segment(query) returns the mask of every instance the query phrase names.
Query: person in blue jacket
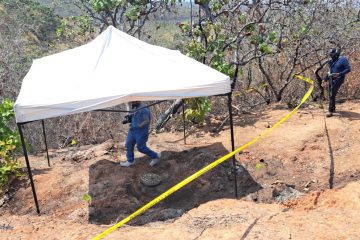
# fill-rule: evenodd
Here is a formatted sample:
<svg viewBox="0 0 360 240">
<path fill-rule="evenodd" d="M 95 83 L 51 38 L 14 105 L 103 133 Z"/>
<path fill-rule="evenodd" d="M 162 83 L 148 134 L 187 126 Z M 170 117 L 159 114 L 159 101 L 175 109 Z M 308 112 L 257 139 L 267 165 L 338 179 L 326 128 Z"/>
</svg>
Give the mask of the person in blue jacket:
<svg viewBox="0 0 360 240">
<path fill-rule="evenodd" d="M 334 48 L 330 50 L 329 55 L 331 58 L 328 63 L 329 67 L 329 72 L 326 80 L 330 83 L 328 83 L 329 91 L 329 108 L 326 117 L 331 117 L 335 111 L 336 109 L 335 103 L 335 99 L 340 87 L 344 83 L 345 79 L 345 75 L 351 71 L 351 68 L 348 59 L 344 56 L 340 56 L 340 50 Z"/>
<path fill-rule="evenodd" d="M 156 165 L 160 160 L 160 153 L 157 153 L 148 148 L 146 144 L 149 136 L 150 120 L 150 111 L 148 107 L 144 107 L 139 101 L 135 101 L 131 103 L 133 113 L 122 123 L 130 123 L 130 127 L 128 133 L 125 143 L 126 151 L 126 155 L 127 161 L 120 162 L 120 165 L 124 167 L 128 167 L 135 164 L 134 155 L 134 148 L 136 144 L 138 151 L 145 154 L 151 158 L 150 166 Z"/>
</svg>

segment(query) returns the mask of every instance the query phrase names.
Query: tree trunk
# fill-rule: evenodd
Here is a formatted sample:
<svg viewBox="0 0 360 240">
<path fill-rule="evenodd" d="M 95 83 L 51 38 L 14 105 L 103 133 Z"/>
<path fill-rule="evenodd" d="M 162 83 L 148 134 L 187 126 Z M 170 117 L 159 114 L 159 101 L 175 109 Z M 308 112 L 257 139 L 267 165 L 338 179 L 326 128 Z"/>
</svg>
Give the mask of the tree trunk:
<svg viewBox="0 0 360 240">
<path fill-rule="evenodd" d="M 162 128 L 163 128 L 166 123 L 172 116 L 172 115 L 176 113 L 183 104 L 183 103 L 182 99 L 176 99 L 171 106 L 158 118 L 156 126 L 156 132 L 157 132 Z"/>
</svg>

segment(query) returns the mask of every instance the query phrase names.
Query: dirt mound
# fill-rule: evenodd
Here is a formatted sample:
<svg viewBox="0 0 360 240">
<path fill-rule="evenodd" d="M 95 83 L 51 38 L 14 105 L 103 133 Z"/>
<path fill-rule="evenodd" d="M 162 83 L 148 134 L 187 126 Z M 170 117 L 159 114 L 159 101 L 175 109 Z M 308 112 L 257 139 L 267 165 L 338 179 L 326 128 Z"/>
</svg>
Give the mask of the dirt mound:
<svg viewBox="0 0 360 240">
<path fill-rule="evenodd" d="M 173 239 L 263 239 L 358 239 L 360 232 L 360 216 L 358 212 L 360 197 L 360 182 L 350 184 L 341 190 L 326 190 L 311 208 L 297 208 L 276 204 L 259 204 L 231 199 L 222 199 L 209 202 L 189 211 L 175 221 L 155 222 L 142 226 L 124 226 L 104 239 L 132 239 L 136 240 L 151 239 L 157 239 L 162 240 Z M 107 228 L 107 226 L 98 226 L 90 224 L 81 224 L 57 217 L 27 215 L 29 216 L 13 216 L 0 219 L 1 236 L 7 236 L 3 239 L 89 239 Z M 314 196 L 309 196 L 296 203 L 303 204 L 314 203 Z M 354 194 L 352 200 L 345 196 L 350 193 Z M 357 208 L 353 208 L 353 204 L 357 204 Z M 336 204 L 332 204 L 335 200 Z"/>
<path fill-rule="evenodd" d="M 355 239 L 359 234 L 360 162 L 356 160 L 360 149 L 359 133 L 360 107 L 356 101 L 339 104 L 339 116 L 325 120 L 321 109 L 313 105 L 301 110 L 288 121 L 259 142 L 237 155 L 237 184 L 240 201 L 234 199 L 234 176 L 231 160 L 222 164 L 131 221 L 128 225 L 112 234 L 108 239 L 218 239 Z M 125 159 L 123 145 L 111 141 L 95 146 L 50 150 L 52 168 L 48 168 L 45 154 L 30 157 L 42 216 L 36 216 L 30 186 L 26 176 L 15 182 L 3 200 L 0 215 L 0 237 L 7 239 L 86 239 L 92 237 L 133 212 L 169 188 L 214 160 L 227 153 L 231 147 L 228 128 L 216 135 L 210 131 L 218 126 L 207 125 L 189 135 L 186 146 L 182 140 L 182 133 L 163 133 L 151 136 L 149 145 L 163 156 L 160 164 L 153 168 L 149 166 L 149 159 L 137 153 L 135 165 L 129 168 L 120 167 L 119 161 Z M 260 114 L 241 115 L 235 118 L 235 139 L 237 148 L 259 134 L 280 119 L 288 110 L 280 106 Z M 161 178 L 160 185 L 146 186 L 139 180 L 147 173 L 155 174 Z M 86 192 L 93 198 L 89 202 L 82 200 Z"/>
<path fill-rule="evenodd" d="M 307 196 L 298 200 L 294 200 L 282 203 L 286 206 L 292 209 L 302 210 L 326 209 L 335 208 L 341 210 L 351 209 L 355 212 L 359 212 L 360 208 L 360 182 L 352 182 L 342 189 L 338 189 L 334 191 L 324 191 L 326 190 L 312 192 Z"/>
</svg>

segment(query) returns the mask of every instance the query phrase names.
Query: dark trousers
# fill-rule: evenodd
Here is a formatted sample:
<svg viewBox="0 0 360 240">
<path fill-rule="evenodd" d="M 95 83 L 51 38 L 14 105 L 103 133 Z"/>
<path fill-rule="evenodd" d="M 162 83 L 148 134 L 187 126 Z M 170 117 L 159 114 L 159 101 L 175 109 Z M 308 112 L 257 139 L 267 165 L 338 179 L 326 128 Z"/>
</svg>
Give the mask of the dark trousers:
<svg viewBox="0 0 360 240">
<path fill-rule="evenodd" d="M 142 153 L 147 155 L 152 159 L 158 158 L 158 154 L 147 147 L 146 143 L 148 139 L 149 134 L 148 133 L 148 128 L 143 128 L 145 129 L 133 130 L 129 130 L 126 140 L 125 144 L 127 161 L 132 162 L 134 161 L 134 149 L 135 145 L 137 145 L 137 149 Z"/>
<path fill-rule="evenodd" d="M 344 81 L 344 80 L 337 81 L 335 80 L 328 80 L 333 82 L 332 83 L 331 85 L 329 81 L 329 112 L 335 112 L 336 108 L 335 103 L 336 96 L 340 88 Z"/>
</svg>

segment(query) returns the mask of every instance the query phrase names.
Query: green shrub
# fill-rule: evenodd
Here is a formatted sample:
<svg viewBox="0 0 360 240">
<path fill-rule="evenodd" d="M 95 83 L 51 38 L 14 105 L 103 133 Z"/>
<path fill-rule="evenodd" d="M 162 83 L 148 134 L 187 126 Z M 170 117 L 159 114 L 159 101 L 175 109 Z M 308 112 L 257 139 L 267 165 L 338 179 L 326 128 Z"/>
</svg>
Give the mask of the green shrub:
<svg viewBox="0 0 360 240">
<path fill-rule="evenodd" d="M 187 107 L 185 111 L 185 118 L 187 122 L 197 123 L 201 123 L 204 122 L 205 118 L 205 114 L 210 111 L 211 106 L 211 102 L 210 99 L 204 97 L 201 97 L 197 98 L 185 99 L 185 103 Z"/>
<path fill-rule="evenodd" d="M 5 99 L 0 106 L 0 188 L 7 184 L 10 175 L 20 176 L 19 169 L 20 165 L 14 156 L 14 151 L 15 153 L 16 148 L 20 146 L 20 142 L 18 133 L 12 130 L 8 126 L 9 122 L 14 118 L 13 104 L 11 100 Z"/>
</svg>

